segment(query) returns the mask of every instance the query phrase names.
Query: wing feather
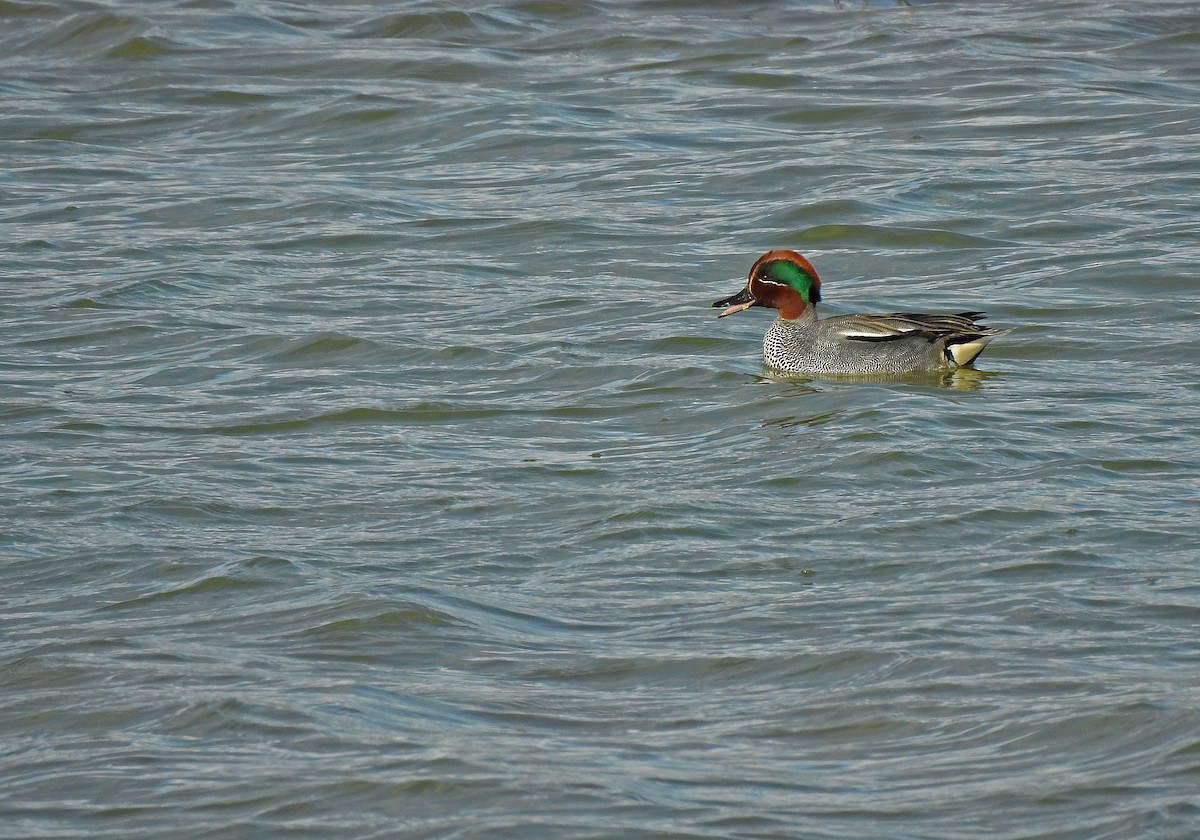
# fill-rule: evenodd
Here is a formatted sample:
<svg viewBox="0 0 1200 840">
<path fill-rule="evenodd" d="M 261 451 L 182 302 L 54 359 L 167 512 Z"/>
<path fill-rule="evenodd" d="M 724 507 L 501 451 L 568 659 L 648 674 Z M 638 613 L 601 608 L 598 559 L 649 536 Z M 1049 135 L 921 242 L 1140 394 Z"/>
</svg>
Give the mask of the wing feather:
<svg viewBox="0 0 1200 840">
<path fill-rule="evenodd" d="M 876 315 L 850 315 L 838 317 L 836 327 L 839 333 L 848 340 L 867 341 L 887 341 L 910 337 L 921 337 L 931 341 L 944 337 L 984 332 L 990 329 L 975 323 L 986 316 L 981 312 L 964 312 L 950 315 L 933 315 L 917 313 L 895 313 Z"/>
</svg>

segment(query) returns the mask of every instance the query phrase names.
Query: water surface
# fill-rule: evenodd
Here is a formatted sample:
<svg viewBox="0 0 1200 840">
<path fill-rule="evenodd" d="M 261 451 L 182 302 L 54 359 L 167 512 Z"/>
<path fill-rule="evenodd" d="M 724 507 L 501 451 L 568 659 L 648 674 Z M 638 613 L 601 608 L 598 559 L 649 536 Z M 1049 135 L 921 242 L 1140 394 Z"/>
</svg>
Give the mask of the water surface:
<svg viewBox="0 0 1200 840">
<path fill-rule="evenodd" d="M 1200 588 L 1197 584 L 1200 207 L 1200 16 L 1192 3 L 553 3 L 0 2 L 0 87 L 7 105 L 0 142 L 1 310 L 0 814 L 8 837 L 901 838 L 1190 838 L 1200 829 Z M 755 257 L 776 246 L 803 250 L 822 272 L 826 312 L 981 309 L 1012 334 L 990 346 L 973 375 L 889 382 L 805 381 L 763 375 L 761 310 L 718 321 L 708 302 L 735 291 Z"/>
</svg>

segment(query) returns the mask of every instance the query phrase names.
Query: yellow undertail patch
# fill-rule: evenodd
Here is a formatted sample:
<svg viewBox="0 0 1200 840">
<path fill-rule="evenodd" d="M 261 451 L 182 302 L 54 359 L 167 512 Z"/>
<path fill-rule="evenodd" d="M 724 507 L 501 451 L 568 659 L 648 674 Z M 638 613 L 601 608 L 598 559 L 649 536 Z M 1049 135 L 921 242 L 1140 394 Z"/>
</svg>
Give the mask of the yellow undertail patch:
<svg viewBox="0 0 1200 840">
<path fill-rule="evenodd" d="M 947 347 L 947 352 L 958 366 L 965 367 L 971 364 L 983 351 L 994 336 L 990 336 L 963 343 L 952 344 Z"/>
</svg>

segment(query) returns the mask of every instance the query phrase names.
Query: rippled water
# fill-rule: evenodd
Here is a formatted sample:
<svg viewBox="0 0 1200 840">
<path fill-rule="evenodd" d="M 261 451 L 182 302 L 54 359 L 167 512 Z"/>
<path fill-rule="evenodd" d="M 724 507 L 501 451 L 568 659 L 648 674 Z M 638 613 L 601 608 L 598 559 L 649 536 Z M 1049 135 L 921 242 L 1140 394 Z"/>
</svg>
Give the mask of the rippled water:
<svg viewBox="0 0 1200 840">
<path fill-rule="evenodd" d="M 0 579 L 0 819 L 5 837 L 906 838 L 1188 838 L 1200 833 L 1199 430 L 1200 15 L 1194 3 L 503 3 L 127 2 L 0 0 L 0 121 L 2 516 Z M 774 246 L 801 249 L 822 271 L 826 312 L 987 309 L 991 325 L 1016 329 L 957 378 L 873 383 L 777 380 L 761 370 L 762 310 L 718 321 L 707 304 L 738 289 L 753 258 Z"/>
</svg>

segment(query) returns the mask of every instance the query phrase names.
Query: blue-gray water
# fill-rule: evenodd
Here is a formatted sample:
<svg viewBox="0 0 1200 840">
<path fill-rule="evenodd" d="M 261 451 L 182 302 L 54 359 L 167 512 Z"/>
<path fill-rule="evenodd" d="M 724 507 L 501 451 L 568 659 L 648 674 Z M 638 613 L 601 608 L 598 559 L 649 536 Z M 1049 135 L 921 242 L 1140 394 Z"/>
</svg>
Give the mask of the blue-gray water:
<svg viewBox="0 0 1200 840">
<path fill-rule="evenodd" d="M 1193 2 L 729 3 L 544 2 L 441 3 L 0 0 L 0 477 L 0 836 L 15 838 L 1192 838 L 1200 832 L 1200 11 Z M 738 289 L 753 258 L 774 246 L 803 250 L 822 272 L 826 312 L 985 309 L 993 326 L 1016 330 L 987 349 L 974 376 L 889 383 L 779 381 L 761 371 L 762 309 L 717 321 L 709 303 Z"/>
</svg>

